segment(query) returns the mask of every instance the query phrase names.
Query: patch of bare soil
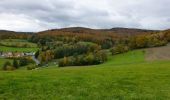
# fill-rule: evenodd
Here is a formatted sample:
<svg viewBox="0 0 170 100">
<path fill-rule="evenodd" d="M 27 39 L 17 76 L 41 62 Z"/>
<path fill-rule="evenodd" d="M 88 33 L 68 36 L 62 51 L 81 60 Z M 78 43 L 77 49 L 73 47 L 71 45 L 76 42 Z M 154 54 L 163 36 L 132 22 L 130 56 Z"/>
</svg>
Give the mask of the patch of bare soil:
<svg viewBox="0 0 170 100">
<path fill-rule="evenodd" d="M 146 55 L 145 59 L 148 61 L 161 60 L 170 60 L 170 44 L 167 45 L 167 46 L 152 48 L 146 49 Z"/>
</svg>

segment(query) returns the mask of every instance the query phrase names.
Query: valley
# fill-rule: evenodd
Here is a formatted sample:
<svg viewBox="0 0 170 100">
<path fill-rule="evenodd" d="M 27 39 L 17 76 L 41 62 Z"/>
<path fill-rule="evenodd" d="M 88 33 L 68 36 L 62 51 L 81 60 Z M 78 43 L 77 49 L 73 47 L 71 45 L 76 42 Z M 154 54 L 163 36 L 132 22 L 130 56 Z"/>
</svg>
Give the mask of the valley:
<svg viewBox="0 0 170 100">
<path fill-rule="evenodd" d="M 94 30 L 83 28 L 69 28 L 71 29 L 51 30 L 32 34 L 24 35 L 21 39 L 20 37 L 24 34 L 12 34 L 16 37 L 12 39 L 1 37 L 0 46 L 0 50 L 1 54 L 0 59 L 0 99 L 4 100 L 9 100 L 15 98 L 14 100 L 31 100 L 29 99 L 38 100 L 46 100 L 47 97 L 50 100 L 56 98 L 60 100 L 85 100 L 89 99 L 96 100 L 102 100 L 119 99 L 117 100 L 146 99 L 152 100 L 159 99 L 168 100 L 170 97 L 170 85 L 169 76 L 170 76 L 169 69 L 170 71 L 169 39 L 170 33 L 166 31 L 141 31 L 145 33 L 138 33 L 130 31 L 128 35 L 125 35 L 104 30 Z M 125 32 L 129 30 L 126 29 L 118 32 Z"/>
</svg>

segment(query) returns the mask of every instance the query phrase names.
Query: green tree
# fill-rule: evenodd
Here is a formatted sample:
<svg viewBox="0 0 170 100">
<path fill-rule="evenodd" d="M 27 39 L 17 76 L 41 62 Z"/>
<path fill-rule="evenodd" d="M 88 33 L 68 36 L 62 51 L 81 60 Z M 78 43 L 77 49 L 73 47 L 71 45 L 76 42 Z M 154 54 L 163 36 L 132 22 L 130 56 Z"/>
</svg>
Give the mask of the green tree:
<svg viewBox="0 0 170 100">
<path fill-rule="evenodd" d="M 28 65 L 28 60 L 25 58 L 21 58 L 19 61 L 19 65 L 21 66 L 25 66 Z"/>
<path fill-rule="evenodd" d="M 19 66 L 19 64 L 17 60 L 15 58 L 13 61 L 13 67 L 17 69 Z"/>
<path fill-rule="evenodd" d="M 116 46 L 111 49 L 112 55 L 123 53 L 129 51 L 129 47 L 127 46 L 125 46 L 121 44 L 120 44 Z"/>
<path fill-rule="evenodd" d="M 89 55 L 88 53 L 84 59 L 87 65 L 89 65 L 93 64 L 94 60 L 95 59 L 93 54 L 91 53 L 89 53 Z"/>
<path fill-rule="evenodd" d="M 35 54 L 35 58 L 39 58 L 38 57 L 40 53 L 39 49 Z"/>
</svg>

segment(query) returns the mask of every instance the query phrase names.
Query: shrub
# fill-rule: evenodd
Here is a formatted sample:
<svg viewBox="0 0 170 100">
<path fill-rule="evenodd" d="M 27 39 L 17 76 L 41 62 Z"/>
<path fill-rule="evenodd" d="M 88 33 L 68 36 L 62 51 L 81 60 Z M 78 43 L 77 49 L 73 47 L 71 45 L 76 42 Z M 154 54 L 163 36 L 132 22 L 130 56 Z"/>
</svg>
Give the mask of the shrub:
<svg viewBox="0 0 170 100">
<path fill-rule="evenodd" d="M 129 47 L 128 46 L 120 45 L 122 44 L 118 45 L 114 47 L 111 49 L 112 55 L 123 53 L 129 51 Z"/>
<path fill-rule="evenodd" d="M 67 57 L 64 57 L 63 59 L 59 61 L 59 67 L 63 67 L 71 64 L 68 64 L 71 62 L 69 62 Z"/>
<path fill-rule="evenodd" d="M 25 58 L 21 58 L 19 61 L 19 65 L 21 66 L 25 66 L 28 65 L 29 61 Z"/>
<path fill-rule="evenodd" d="M 94 58 L 96 62 L 96 64 L 104 63 L 104 62 L 108 60 L 107 55 L 108 54 L 104 51 L 98 51 L 97 54 L 96 52 L 94 57 L 96 58 Z"/>
<path fill-rule="evenodd" d="M 32 70 L 37 68 L 38 67 L 31 65 L 33 66 L 27 66 L 27 70 Z"/>
<path fill-rule="evenodd" d="M 25 66 L 31 63 L 35 63 L 34 62 L 31 58 L 20 58 L 19 61 L 19 66 Z"/>
<path fill-rule="evenodd" d="M 8 69 L 8 71 L 15 70 L 15 69 L 8 60 L 7 62 L 5 62 L 3 66 L 3 70 L 7 71 Z"/>
</svg>

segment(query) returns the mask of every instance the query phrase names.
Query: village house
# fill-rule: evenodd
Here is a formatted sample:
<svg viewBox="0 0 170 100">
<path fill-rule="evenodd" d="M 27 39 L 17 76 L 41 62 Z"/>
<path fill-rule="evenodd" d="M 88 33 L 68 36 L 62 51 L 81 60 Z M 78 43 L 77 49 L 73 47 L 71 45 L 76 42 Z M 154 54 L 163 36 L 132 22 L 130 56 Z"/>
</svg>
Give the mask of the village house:
<svg viewBox="0 0 170 100">
<path fill-rule="evenodd" d="M 34 56 L 35 54 L 35 52 L 31 52 L 27 53 L 24 53 L 25 56 Z"/>
<path fill-rule="evenodd" d="M 17 58 L 18 58 L 26 56 L 34 56 L 35 53 L 33 52 L 24 53 L 22 52 L 0 52 L 0 57 L 3 58 L 14 58 L 12 57 Z"/>
<path fill-rule="evenodd" d="M 13 56 L 12 52 L 3 52 L 1 55 L 2 57 L 7 58 L 13 57 Z"/>
</svg>

